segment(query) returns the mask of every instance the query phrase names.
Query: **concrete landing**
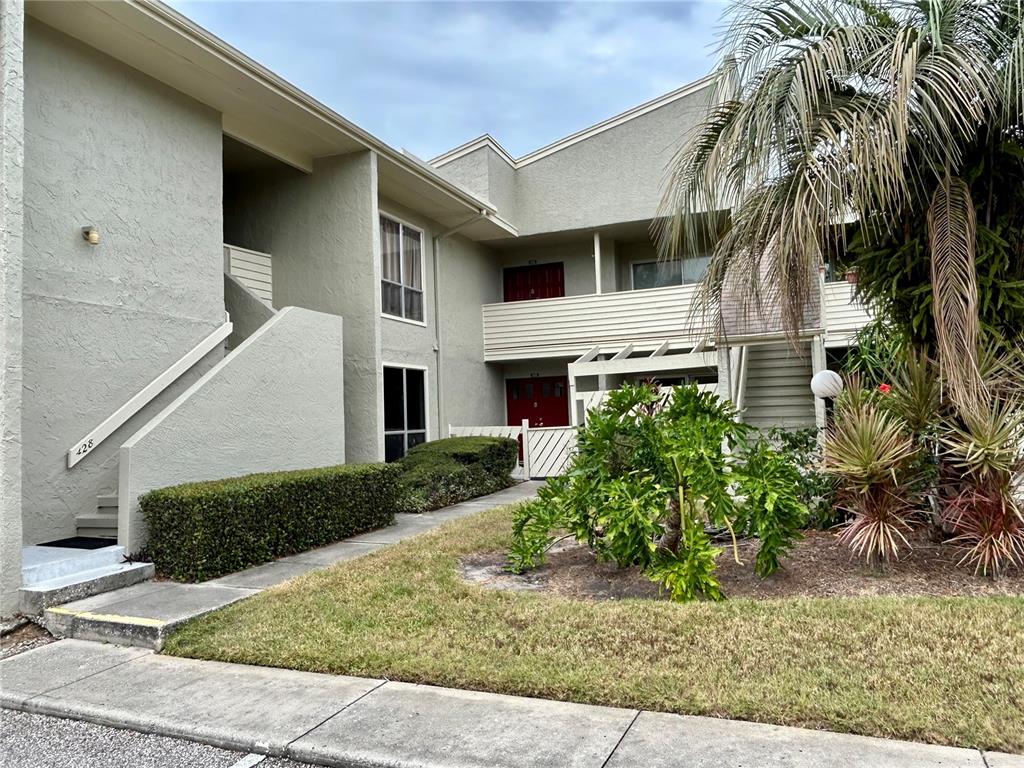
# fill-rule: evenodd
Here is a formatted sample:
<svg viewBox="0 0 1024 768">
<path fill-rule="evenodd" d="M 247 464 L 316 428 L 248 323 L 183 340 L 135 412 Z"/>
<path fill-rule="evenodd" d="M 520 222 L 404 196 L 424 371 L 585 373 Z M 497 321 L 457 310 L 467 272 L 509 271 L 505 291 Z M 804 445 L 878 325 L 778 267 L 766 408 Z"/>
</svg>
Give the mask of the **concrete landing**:
<svg viewBox="0 0 1024 768">
<path fill-rule="evenodd" d="M 188 739 L 220 747 L 331 766 L 359 766 L 363 768 L 531 768 L 538 766 L 582 768 L 789 768 L 1024 768 L 1024 757 L 770 725 L 595 706 L 376 680 L 159 656 L 141 649 L 65 640 L 0 661 L 0 706 L 8 708 Z"/>
<path fill-rule="evenodd" d="M 542 483 L 529 481 L 493 494 L 427 513 L 397 515 L 395 525 L 199 584 L 183 584 L 172 582 L 149 582 L 111 591 L 46 609 L 43 613 L 43 623 L 49 631 L 59 637 L 98 641 L 160 650 L 169 634 L 182 623 L 277 585 L 313 570 L 324 568 L 377 550 L 430 530 L 448 521 L 475 514 L 483 510 L 532 498 Z"/>
</svg>

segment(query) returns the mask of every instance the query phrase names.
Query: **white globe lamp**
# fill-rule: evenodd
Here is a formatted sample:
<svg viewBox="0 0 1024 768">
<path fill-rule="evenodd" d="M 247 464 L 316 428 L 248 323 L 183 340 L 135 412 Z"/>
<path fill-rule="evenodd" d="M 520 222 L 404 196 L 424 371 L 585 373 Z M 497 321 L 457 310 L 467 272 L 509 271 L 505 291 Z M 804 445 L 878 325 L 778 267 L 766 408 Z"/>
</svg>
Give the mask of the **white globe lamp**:
<svg viewBox="0 0 1024 768">
<path fill-rule="evenodd" d="M 822 399 L 833 399 L 839 396 L 844 388 L 843 380 L 839 374 L 830 370 L 821 370 L 812 377 L 810 384 L 810 388 L 815 396 Z"/>
</svg>

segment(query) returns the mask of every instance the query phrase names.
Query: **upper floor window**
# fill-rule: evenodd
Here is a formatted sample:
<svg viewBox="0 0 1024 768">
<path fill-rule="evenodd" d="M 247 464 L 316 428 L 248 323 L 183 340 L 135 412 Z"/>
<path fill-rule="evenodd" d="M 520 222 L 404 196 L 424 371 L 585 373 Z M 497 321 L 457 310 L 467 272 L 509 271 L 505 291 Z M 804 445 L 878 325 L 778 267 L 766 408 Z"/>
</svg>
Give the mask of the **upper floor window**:
<svg viewBox="0 0 1024 768">
<path fill-rule="evenodd" d="M 382 262 L 382 278 L 381 289 L 383 314 L 417 322 L 424 322 L 422 244 L 422 232 L 397 221 L 381 216 L 380 222 Z"/>
<path fill-rule="evenodd" d="M 644 289 L 696 283 L 700 281 L 704 274 L 710 261 L 710 256 L 696 256 L 680 260 L 635 262 L 631 265 L 632 273 L 632 289 Z"/>
</svg>

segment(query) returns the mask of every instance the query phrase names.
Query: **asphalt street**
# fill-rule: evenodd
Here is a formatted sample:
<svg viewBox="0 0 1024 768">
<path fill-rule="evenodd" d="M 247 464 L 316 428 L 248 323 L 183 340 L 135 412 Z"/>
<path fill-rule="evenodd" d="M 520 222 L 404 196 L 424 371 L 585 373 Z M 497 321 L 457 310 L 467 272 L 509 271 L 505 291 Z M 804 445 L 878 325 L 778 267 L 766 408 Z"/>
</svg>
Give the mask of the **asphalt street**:
<svg viewBox="0 0 1024 768">
<path fill-rule="evenodd" d="M 188 741 L 101 726 L 89 723 L 0 709 L 0 768 L 307 768 L 306 764 L 225 750 Z"/>
</svg>

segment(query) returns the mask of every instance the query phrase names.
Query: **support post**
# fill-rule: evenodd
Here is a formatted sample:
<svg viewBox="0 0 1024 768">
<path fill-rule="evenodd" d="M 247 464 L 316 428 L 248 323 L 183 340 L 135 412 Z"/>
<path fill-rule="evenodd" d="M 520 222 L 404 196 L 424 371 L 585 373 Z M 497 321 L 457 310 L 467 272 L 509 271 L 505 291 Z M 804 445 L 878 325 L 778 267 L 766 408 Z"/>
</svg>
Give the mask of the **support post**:
<svg viewBox="0 0 1024 768">
<path fill-rule="evenodd" d="M 595 269 L 595 278 L 596 294 L 602 294 L 602 273 L 600 234 L 596 230 L 593 234 L 594 261 Z"/>
<path fill-rule="evenodd" d="M 529 423 L 528 419 L 523 419 L 521 423 L 521 434 L 523 450 L 523 456 L 524 472 L 527 480 L 532 479 L 531 462 L 529 443 Z"/>
<path fill-rule="evenodd" d="M 812 338 L 811 343 L 812 375 L 826 369 L 827 365 L 827 360 L 824 343 L 824 339 L 822 335 L 817 335 Z M 825 430 L 827 419 L 827 412 L 825 399 L 815 397 L 815 415 L 816 425 L 819 430 Z"/>
</svg>

